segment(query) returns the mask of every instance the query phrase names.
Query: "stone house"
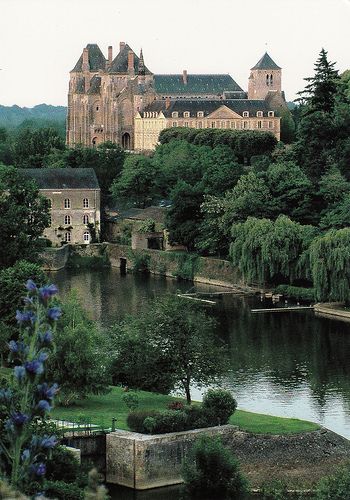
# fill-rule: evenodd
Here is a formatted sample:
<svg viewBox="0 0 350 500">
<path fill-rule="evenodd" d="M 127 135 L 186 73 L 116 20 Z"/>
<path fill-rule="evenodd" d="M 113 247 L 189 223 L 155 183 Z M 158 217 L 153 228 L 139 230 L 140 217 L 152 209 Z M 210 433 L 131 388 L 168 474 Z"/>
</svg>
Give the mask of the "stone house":
<svg viewBox="0 0 350 500">
<path fill-rule="evenodd" d="M 96 44 L 88 44 L 70 73 L 68 99 L 67 132 L 66 143 L 71 147 L 80 144 L 93 147 L 105 141 L 117 143 L 127 150 L 153 149 L 157 133 L 165 127 L 175 123 L 195 127 L 201 123 L 201 127 L 208 126 L 231 126 L 231 121 L 239 127 L 244 128 L 247 121 L 247 128 L 266 129 L 271 121 L 273 125 L 273 132 L 279 139 L 279 119 L 276 113 L 281 107 L 286 108 L 286 104 L 281 87 L 281 70 L 266 52 L 251 70 L 246 93 L 229 74 L 188 74 L 186 70 L 179 74 L 154 74 L 146 67 L 142 51 L 138 57 L 126 42 L 120 42 L 118 54 L 113 59 L 113 49 L 109 45 L 107 59 Z M 190 116 L 178 116 L 184 120 L 174 120 L 165 111 L 171 107 L 181 106 L 181 101 L 187 101 L 187 106 L 180 108 Z M 257 113 L 265 113 L 262 117 L 250 114 L 252 106 Z M 275 116 L 267 116 L 268 112 L 276 112 Z M 243 113 L 249 112 L 249 116 L 240 115 L 239 110 Z M 259 120 L 259 118 L 274 118 L 274 120 Z M 209 114 L 216 113 L 215 120 Z M 197 106 L 205 101 L 205 106 Z M 193 120 L 193 118 L 204 118 L 201 120 Z M 163 117 L 159 115 L 161 108 Z"/>
<path fill-rule="evenodd" d="M 44 168 L 22 169 L 23 174 L 37 183 L 41 195 L 47 198 L 50 209 L 50 226 L 44 230 L 44 236 L 52 242 L 53 246 L 60 246 L 65 243 L 74 244 L 88 244 L 93 240 L 98 240 L 100 232 L 100 190 L 95 171 L 91 168 L 59 168 L 55 169 Z"/>
</svg>

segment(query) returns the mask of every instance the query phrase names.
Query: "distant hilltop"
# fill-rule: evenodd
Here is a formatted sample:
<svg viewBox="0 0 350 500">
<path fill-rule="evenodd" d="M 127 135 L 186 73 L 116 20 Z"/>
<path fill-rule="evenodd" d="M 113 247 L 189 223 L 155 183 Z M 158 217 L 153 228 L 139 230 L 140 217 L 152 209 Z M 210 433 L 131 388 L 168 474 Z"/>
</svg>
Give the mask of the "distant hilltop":
<svg viewBox="0 0 350 500">
<path fill-rule="evenodd" d="M 67 108 L 64 106 L 56 106 L 44 104 L 40 104 L 30 108 L 24 107 L 20 107 L 16 105 L 10 106 L 6 106 L 0 105 L 0 126 L 8 128 L 16 127 L 20 125 L 25 121 L 30 120 L 38 120 L 50 122 L 64 122 L 66 119 Z"/>
</svg>

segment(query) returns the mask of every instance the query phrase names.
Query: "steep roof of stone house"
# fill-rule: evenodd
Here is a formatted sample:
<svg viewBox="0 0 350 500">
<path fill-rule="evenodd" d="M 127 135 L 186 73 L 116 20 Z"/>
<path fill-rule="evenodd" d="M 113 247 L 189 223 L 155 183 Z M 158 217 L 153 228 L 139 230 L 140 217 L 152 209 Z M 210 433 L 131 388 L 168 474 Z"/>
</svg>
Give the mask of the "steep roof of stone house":
<svg viewBox="0 0 350 500">
<path fill-rule="evenodd" d="M 212 94 L 221 94 L 225 91 L 243 92 L 242 88 L 237 84 L 229 74 L 188 74 L 185 82 L 183 74 L 159 74 L 154 76 L 154 88 L 157 93 L 162 94 L 170 95 L 175 93 L 180 94 L 201 94 L 205 93 Z"/>
<path fill-rule="evenodd" d="M 106 60 L 102 52 L 97 44 L 87 44 L 86 48 L 90 49 L 89 50 L 89 65 L 90 71 L 97 71 L 100 69 L 105 70 L 106 66 Z M 82 53 L 81 55 L 72 71 L 74 72 L 78 72 L 82 71 L 83 55 Z"/>
<path fill-rule="evenodd" d="M 94 169 L 90 168 L 34 168 L 30 169 L 22 169 L 21 172 L 24 176 L 29 178 L 35 181 L 39 189 L 100 189 Z"/>
<path fill-rule="evenodd" d="M 111 66 L 108 71 L 111 73 L 128 74 L 128 55 L 129 51 L 132 51 L 134 56 L 134 70 L 136 76 L 139 71 L 139 65 L 144 75 L 145 74 L 152 74 L 148 68 L 144 64 L 143 59 L 140 66 L 140 58 L 136 54 L 130 47 L 127 43 L 124 46 L 117 55 L 112 62 Z"/>
<path fill-rule="evenodd" d="M 178 112 L 179 117 L 183 116 L 184 112 L 189 112 L 191 117 L 197 117 L 197 112 L 203 112 L 205 118 L 216 110 L 223 106 L 225 106 L 238 114 L 242 116 L 244 111 L 248 111 L 251 116 L 256 115 L 256 111 L 262 111 L 265 117 L 271 109 L 268 103 L 264 100 L 232 99 L 208 100 L 210 99 L 196 100 L 185 99 L 187 100 L 177 99 L 179 100 L 171 100 L 169 104 L 164 100 L 156 100 L 144 109 L 144 112 L 162 112 L 165 117 L 171 117 L 173 112 Z"/>
<path fill-rule="evenodd" d="M 255 70 L 260 69 L 264 70 L 265 69 L 281 69 L 272 59 L 269 54 L 266 51 L 265 53 L 262 57 L 257 63 L 251 70 Z"/>
</svg>

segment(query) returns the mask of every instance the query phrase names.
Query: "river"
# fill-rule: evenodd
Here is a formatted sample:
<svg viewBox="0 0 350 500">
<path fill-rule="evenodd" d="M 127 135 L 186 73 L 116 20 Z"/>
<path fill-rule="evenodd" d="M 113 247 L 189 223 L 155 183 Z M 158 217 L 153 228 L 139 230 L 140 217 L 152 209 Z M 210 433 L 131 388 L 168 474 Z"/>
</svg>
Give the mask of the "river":
<svg viewBox="0 0 350 500">
<path fill-rule="evenodd" d="M 222 381 L 222 386 L 231 390 L 238 402 L 238 408 L 260 413 L 299 418 L 316 422 L 350 439 L 350 323 L 316 316 L 313 311 L 301 311 L 285 313 L 252 314 L 251 309 L 256 307 L 271 306 L 271 300 L 262 303 L 259 296 L 239 297 L 225 294 L 214 307 L 207 307 L 208 311 L 219 320 L 219 334 L 226 343 L 231 361 L 229 371 Z M 154 297 L 179 291 L 215 291 L 224 289 L 204 285 L 138 274 L 121 275 L 117 268 L 98 271 L 74 271 L 64 270 L 53 274 L 52 279 L 58 286 L 62 297 L 72 289 L 77 290 L 90 317 L 105 327 L 121 318 L 126 313 L 141 314 L 145 303 Z M 201 391 L 193 390 L 194 399 L 201 399 Z M 138 498 L 126 490 L 124 499 Z M 168 500 L 173 496 L 163 493 Z M 143 498 L 159 498 L 152 495 Z"/>
</svg>

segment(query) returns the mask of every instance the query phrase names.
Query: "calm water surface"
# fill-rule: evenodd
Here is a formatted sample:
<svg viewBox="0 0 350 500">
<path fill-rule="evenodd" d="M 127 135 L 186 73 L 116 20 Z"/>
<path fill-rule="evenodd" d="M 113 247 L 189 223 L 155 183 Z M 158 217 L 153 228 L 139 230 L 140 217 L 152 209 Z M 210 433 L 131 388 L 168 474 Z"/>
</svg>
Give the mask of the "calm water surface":
<svg viewBox="0 0 350 500">
<path fill-rule="evenodd" d="M 251 314 L 251 308 L 271 306 L 271 302 L 261 302 L 259 297 L 238 297 L 224 294 L 215 307 L 209 307 L 208 311 L 218 318 L 220 326 L 219 334 L 226 342 L 231 361 L 231 368 L 221 385 L 231 390 L 238 402 L 238 408 L 268 414 L 306 419 L 319 423 L 350 439 L 350 323 L 315 316 L 314 311 L 301 311 L 293 313 L 265 314 Z M 180 290 L 214 291 L 223 289 L 197 284 L 193 288 L 191 283 L 162 278 L 128 274 L 123 276 L 116 268 L 111 270 L 74 272 L 66 270 L 54 274 L 53 279 L 58 285 L 62 295 L 76 288 L 91 318 L 106 326 L 118 320 L 126 313 L 135 313 L 141 315 L 145 303 L 151 298 Z M 140 497 L 126 490 L 120 498 L 143 500 L 162 498 L 155 493 L 150 496 Z M 178 499 L 177 489 L 165 493 L 167 500 Z M 194 399 L 201 399 L 201 391 L 193 390 Z"/>
</svg>

